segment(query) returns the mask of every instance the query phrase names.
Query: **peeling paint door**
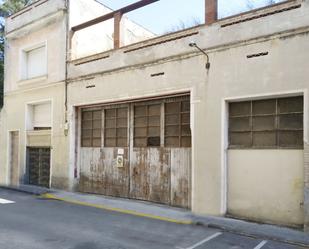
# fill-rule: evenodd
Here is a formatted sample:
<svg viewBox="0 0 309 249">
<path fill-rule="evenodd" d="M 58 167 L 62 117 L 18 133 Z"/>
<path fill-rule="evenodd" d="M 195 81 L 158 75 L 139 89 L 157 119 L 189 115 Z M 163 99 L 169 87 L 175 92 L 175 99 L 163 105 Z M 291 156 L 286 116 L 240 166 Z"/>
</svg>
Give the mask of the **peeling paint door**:
<svg viewBox="0 0 309 249">
<path fill-rule="evenodd" d="M 17 131 L 13 131 L 11 132 L 10 133 L 10 184 L 14 186 L 17 186 L 19 183 L 19 177 L 20 179 L 19 172 L 19 132 Z"/>
<path fill-rule="evenodd" d="M 80 175 L 79 190 L 83 192 L 95 193 L 118 197 L 123 197 L 148 201 L 186 208 L 190 208 L 191 200 L 191 142 L 190 119 L 190 102 L 187 95 L 180 98 L 170 98 L 116 105 L 98 107 L 83 109 L 81 113 L 81 144 L 79 161 L 80 169 Z"/>
</svg>

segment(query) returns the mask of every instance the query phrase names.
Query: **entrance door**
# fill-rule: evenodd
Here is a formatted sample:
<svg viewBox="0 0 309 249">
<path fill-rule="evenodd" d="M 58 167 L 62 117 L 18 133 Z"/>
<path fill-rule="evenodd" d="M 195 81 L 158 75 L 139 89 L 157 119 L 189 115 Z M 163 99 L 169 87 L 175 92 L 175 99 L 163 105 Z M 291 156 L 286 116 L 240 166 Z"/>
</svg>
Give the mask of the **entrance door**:
<svg viewBox="0 0 309 249">
<path fill-rule="evenodd" d="M 20 176 L 19 171 L 19 132 L 17 131 L 14 131 L 10 132 L 10 184 L 14 186 L 17 186 L 19 183 Z"/>
<path fill-rule="evenodd" d="M 35 185 L 49 188 L 50 186 L 50 148 L 38 148 L 28 147 L 27 150 L 27 162 L 28 174 L 29 178 L 28 183 L 32 185 Z"/>
</svg>

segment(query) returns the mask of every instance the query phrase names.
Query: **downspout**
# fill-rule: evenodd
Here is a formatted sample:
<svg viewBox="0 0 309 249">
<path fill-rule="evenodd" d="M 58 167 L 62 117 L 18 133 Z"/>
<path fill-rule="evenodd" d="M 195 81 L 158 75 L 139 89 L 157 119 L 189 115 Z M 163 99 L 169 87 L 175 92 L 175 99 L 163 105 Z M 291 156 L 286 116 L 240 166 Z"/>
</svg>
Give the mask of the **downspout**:
<svg viewBox="0 0 309 249">
<path fill-rule="evenodd" d="M 65 121 L 64 126 L 64 135 L 67 136 L 68 136 L 69 127 L 68 118 L 68 65 L 70 49 L 69 43 L 70 41 L 69 36 L 70 36 L 69 17 L 69 0 L 65 0 L 66 8 L 66 38 L 65 57 L 65 112 L 64 117 Z"/>
</svg>

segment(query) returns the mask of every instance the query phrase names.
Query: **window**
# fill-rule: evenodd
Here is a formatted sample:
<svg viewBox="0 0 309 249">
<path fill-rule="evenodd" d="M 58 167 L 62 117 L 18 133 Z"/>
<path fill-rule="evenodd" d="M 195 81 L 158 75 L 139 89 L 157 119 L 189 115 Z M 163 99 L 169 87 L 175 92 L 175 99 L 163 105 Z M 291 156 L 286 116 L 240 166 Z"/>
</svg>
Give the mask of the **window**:
<svg viewBox="0 0 309 249">
<path fill-rule="evenodd" d="M 82 147 L 101 147 L 101 143 L 102 117 L 102 110 L 92 110 L 94 111 L 83 110 L 82 113 L 82 124 L 81 135 L 82 139 L 81 144 Z"/>
<path fill-rule="evenodd" d="M 290 97 L 288 98 L 283 98 L 263 100 L 229 103 L 229 144 L 230 148 L 303 148 L 303 97 Z"/>
<path fill-rule="evenodd" d="M 104 111 L 104 146 L 107 147 L 127 147 L 128 145 L 128 110 L 127 106 L 122 108 L 118 108 L 106 109 Z"/>
<path fill-rule="evenodd" d="M 51 127 L 51 104 L 49 103 L 44 103 L 42 104 L 37 104 L 32 106 L 33 108 L 33 129 L 35 130 L 39 130 L 50 129 Z"/>
<path fill-rule="evenodd" d="M 47 73 L 47 64 L 46 51 L 46 47 L 47 46 L 43 45 L 30 50 L 24 50 L 23 52 L 22 77 L 23 80 L 28 79 L 34 78 L 46 75 Z"/>
<path fill-rule="evenodd" d="M 149 102 L 151 103 L 146 103 L 142 105 L 135 106 L 134 109 L 134 147 L 160 146 L 161 142 L 160 134 L 161 112 L 161 103 L 156 104 Z"/>
<path fill-rule="evenodd" d="M 191 141 L 190 118 L 190 101 L 186 100 L 176 99 L 176 102 L 166 103 L 165 106 L 165 147 L 191 147 Z"/>
</svg>

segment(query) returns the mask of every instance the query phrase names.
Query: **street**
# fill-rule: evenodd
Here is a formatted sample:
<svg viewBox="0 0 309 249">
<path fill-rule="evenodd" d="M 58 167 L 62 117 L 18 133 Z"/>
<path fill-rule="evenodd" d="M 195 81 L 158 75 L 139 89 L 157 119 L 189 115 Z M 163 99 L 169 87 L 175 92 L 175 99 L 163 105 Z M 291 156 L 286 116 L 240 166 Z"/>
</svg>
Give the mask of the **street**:
<svg viewBox="0 0 309 249">
<path fill-rule="evenodd" d="M 46 199 L 19 192 L 4 189 L 0 189 L 0 249 L 7 249 L 99 249 L 103 248 L 110 249 L 163 249 L 167 248 L 182 249 L 238 249 L 242 248 L 249 249 L 302 249 L 306 248 L 273 241 L 268 241 L 261 239 L 247 237 L 200 226 L 188 225 L 183 225 L 145 218 L 114 212 L 106 211 L 99 209 L 71 204 L 60 201 Z"/>
</svg>

